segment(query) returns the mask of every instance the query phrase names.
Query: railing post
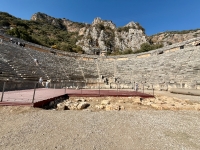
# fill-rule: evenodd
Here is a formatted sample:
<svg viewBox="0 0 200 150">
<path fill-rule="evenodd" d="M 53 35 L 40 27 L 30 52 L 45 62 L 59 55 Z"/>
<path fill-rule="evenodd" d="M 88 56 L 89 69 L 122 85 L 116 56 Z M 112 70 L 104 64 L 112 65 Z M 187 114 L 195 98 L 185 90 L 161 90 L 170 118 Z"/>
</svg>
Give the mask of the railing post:
<svg viewBox="0 0 200 150">
<path fill-rule="evenodd" d="M 100 80 L 99 82 L 99 97 L 100 95 Z"/>
<path fill-rule="evenodd" d="M 33 104 L 35 99 L 35 94 L 37 83 L 37 81 L 34 86 L 34 90 L 32 102 Z"/>
<path fill-rule="evenodd" d="M 143 85 L 143 94 L 144 92 L 144 83 Z"/>
<path fill-rule="evenodd" d="M 3 89 L 1 99 L 1 103 L 3 100 L 4 92 L 5 90 L 6 82 L 4 82 L 3 87 Z"/>
<path fill-rule="evenodd" d="M 153 95 L 154 97 L 154 91 L 153 84 L 152 85 Z"/>
<path fill-rule="evenodd" d="M 81 93 L 82 95 L 83 84 L 83 80 L 81 83 Z"/>
<path fill-rule="evenodd" d="M 117 82 L 117 98 L 119 94 L 118 92 L 120 91 L 118 91 L 119 89 L 118 90 L 119 86 L 119 82 Z"/>
<path fill-rule="evenodd" d="M 66 80 L 65 82 L 65 95 L 66 93 Z"/>
</svg>

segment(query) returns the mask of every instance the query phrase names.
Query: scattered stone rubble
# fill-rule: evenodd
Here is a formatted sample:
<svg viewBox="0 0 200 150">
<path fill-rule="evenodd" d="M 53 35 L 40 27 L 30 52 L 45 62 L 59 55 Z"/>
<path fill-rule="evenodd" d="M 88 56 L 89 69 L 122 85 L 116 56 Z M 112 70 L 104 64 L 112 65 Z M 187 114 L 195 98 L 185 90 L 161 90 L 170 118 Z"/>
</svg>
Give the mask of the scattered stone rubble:
<svg viewBox="0 0 200 150">
<path fill-rule="evenodd" d="M 82 98 L 72 97 L 60 103 L 56 104 L 56 110 L 82 110 L 84 109 L 92 111 L 103 111 L 101 110 L 107 111 L 111 111 L 115 110 L 116 111 L 125 110 L 129 111 L 130 110 L 150 109 L 163 110 L 195 110 L 199 111 L 200 109 L 200 102 L 183 100 L 176 98 L 164 96 L 159 96 L 159 95 L 154 98 L 147 98 L 145 99 L 137 97 L 125 97 L 127 98 L 121 97 L 103 97 L 93 98 L 95 97 L 87 98 Z"/>
<path fill-rule="evenodd" d="M 83 99 L 76 99 L 75 101 L 67 100 L 64 101 L 64 102 L 57 104 L 57 108 L 55 109 L 60 110 L 80 110 L 85 109 L 89 106 L 91 105 L 88 103 Z"/>
<path fill-rule="evenodd" d="M 200 110 L 200 104 L 199 102 L 195 102 L 191 101 L 183 100 L 171 97 L 161 96 L 163 97 L 157 97 L 153 99 L 152 98 L 150 99 L 146 99 L 142 101 L 142 105 L 150 106 L 155 109 L 160 110 Z"/>
</svg>

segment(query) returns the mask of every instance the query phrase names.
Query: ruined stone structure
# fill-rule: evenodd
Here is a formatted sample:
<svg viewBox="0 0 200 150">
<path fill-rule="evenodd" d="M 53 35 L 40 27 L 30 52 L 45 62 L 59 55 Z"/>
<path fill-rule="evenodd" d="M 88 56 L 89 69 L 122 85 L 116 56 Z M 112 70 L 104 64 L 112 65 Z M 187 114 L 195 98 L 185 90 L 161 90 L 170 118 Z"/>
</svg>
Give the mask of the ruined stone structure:
<svg viewBox="0 0 200 150">
<path fill-rule="evenodd" d="M 7 42 L 3 42 L 0 46 L 0 63 L 2 74 L 0 74 L 1 79 L 12 80 L 32 80 L 37 81 L 41 76 L 44 79 L 67 80 L 86 81 L 88 86 L 94 88 L 98 88 L 99 85 L 102 88 L 133 88 L 137 82 L 140 88 L 151 89 L 151 88 L 158 89 L 167 90 L 171 88 L 177 88 L 200 89 L 200 49 L 199 44 L 200 38 L 196 38 L 187 41 L 144 53 L 119 56 L 101 56 L 70 53 L 51 49 L 30 43 L 26 43 L 25 49 Z M 39 63 L 37 67 L 33 61 L 34 58 L 38 58 Z"/>
</svg>

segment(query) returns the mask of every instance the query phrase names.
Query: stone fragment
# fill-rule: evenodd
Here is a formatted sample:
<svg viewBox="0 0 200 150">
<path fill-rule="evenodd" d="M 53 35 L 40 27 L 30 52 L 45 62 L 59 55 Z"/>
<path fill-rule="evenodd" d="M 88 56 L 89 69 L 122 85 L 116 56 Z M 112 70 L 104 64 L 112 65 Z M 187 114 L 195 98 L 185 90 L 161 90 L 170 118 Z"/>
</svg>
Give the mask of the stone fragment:
<svg viewBox="0 0 200 150">
<path fill-rule="evenodd" d="M 90 105 L 89 103 L 85 102 L 80 102 L 77 107 L 78 110 L 85 109 Z"/>
<path fill-rule="evenodd" d="M 120 110 L 120 106 L 118 105 L 114 105 L 116 104 L 112 105 L 106 105 L 106 109 L 105 107 L 106 111 L 115 110 Z"/>
<path fill-rule="evenodd" d="M 146 105 L 150 106 L 152 103 L 153 102 L 147 102 Z"/>
<path fill-rule="evenodd" d="M 151 104 L 152 107 L 158 110 L 162 110 L 162 106 L 161 106 L 157 104 Z"/>
<path fill-rule="evenodd" d="M 76 107 L 81 103 L 76 102 L 72 104 L 74 105 L 72 106 Z"/>
<path fill-rule="evenodd" d="M 196 104 L 194 107 L 196 111 L 197 109 L 199 112 L 200 108 L 200 104 Z"/>
<path fill-rule="evenodd" d="M 120 103 L 126 103 L 122 100 L 117 101 Z"/>
<path fill-rule="evenodd" d="M 65 105 L 63 103 L 59 103 L 58 105 L 57 103 L 57 110 L 64 110 Z"/>
<path fill-rule="evenodd" d="M 83 99 L 75 99 L 76 102 L 85 102 L 87 100 Z"/>
<path fill-rule="evenodd" d="M 120 106 L 120 110 L 125 110 L 125 107 L 124 106 Z"/>
<path fill-rule="evenodd" d="M 98 109 L 104 109 L 106 107 L 103 105 L 96 105 L 95 107 Z"/>
<path fill-rule="evenodd" d="M 108 100 L 103 100 L 101 103 L 101 105 L 106 105 L 110 104 L 110 101 Z"/>
</svg>

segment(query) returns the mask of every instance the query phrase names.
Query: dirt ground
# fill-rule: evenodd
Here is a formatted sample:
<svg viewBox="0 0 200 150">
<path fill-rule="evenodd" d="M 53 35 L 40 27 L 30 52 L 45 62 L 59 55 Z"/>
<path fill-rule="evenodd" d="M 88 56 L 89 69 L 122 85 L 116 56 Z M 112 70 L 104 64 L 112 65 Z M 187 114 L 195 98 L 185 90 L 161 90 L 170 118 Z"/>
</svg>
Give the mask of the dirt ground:
<svg viewBox="0 0 200 150">
<path fill-rule="evenodd" d="M 200 116 L 199 105 L 200 101 L 199 97 L 191 98 L 186 98 L 182 95 L 177 96 L 160 93 L 156 93 L 156 97 L 152 99 L 143 99 L 130 97 L 126 98 L 119 97 L 81 98 L 74 97 L 69 99 L 70 101 L 75 102 L 80 99 L 90 104 L 90 106 L 82 110 L 61 110 L 53 109 L 47 110 L 36 108 L 20 106 L 0 106 L 0 149 L 7 150 L 37 150 L 50 149 L 71 150 L 116 150 L 120 149 L 127 150 L 150 150 L 154 149 L 158 150 L 163 149 L 187 149 L 196 150 L 200 149 L 200 133 Z"/>
</svg>

